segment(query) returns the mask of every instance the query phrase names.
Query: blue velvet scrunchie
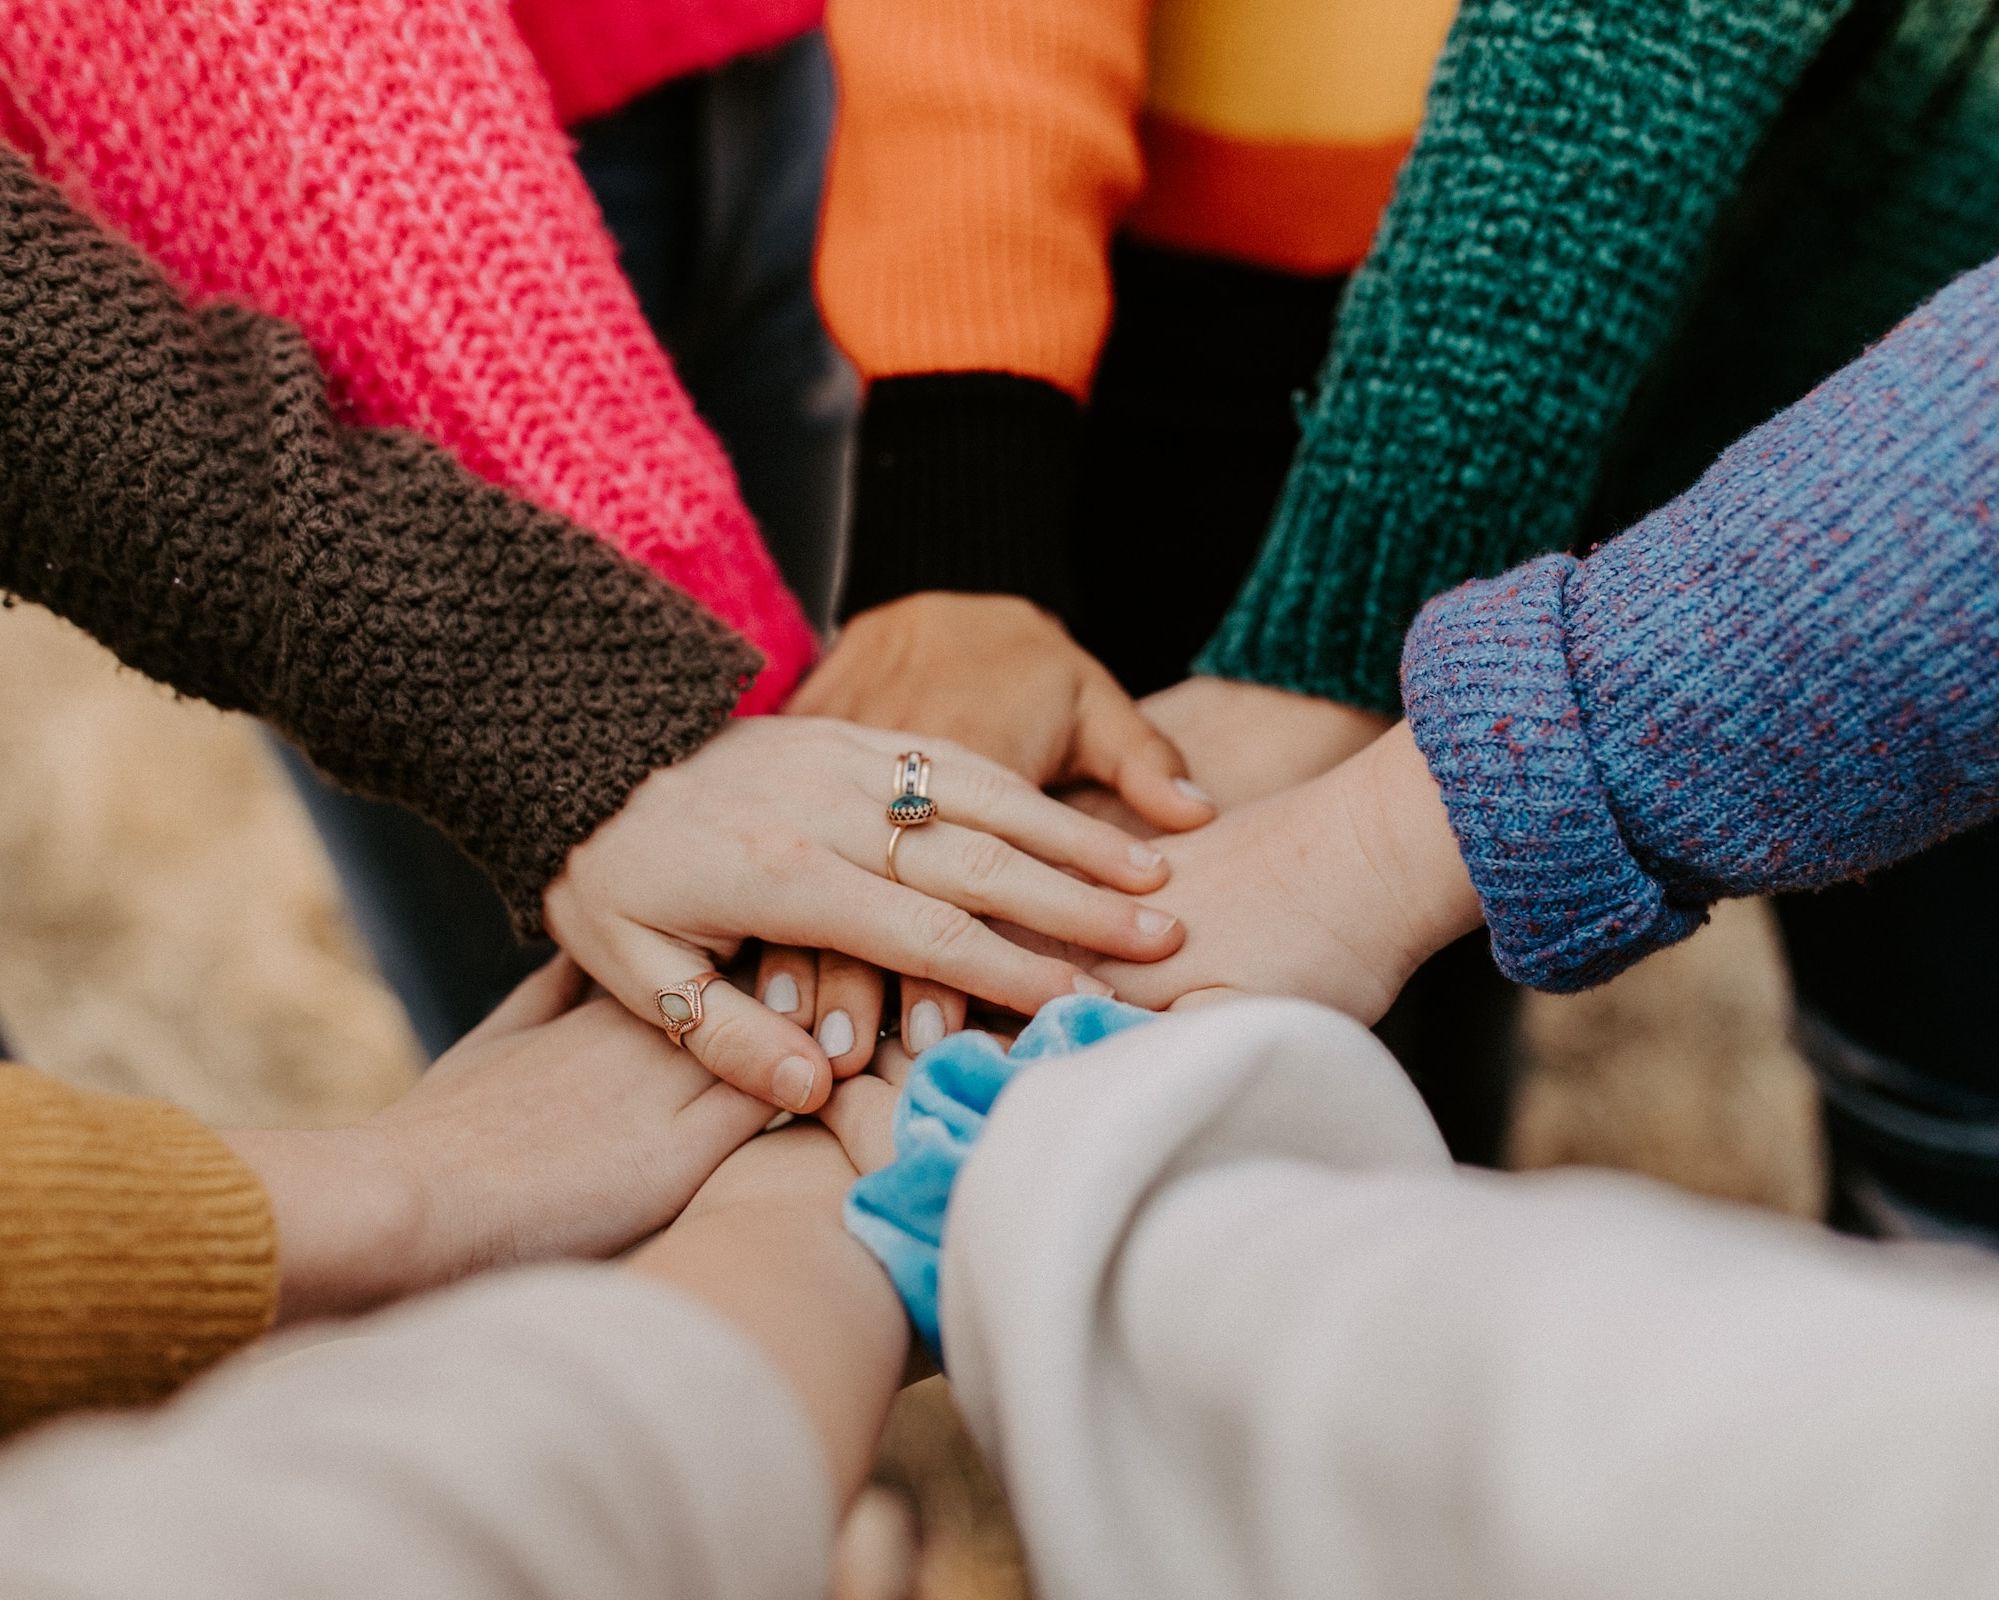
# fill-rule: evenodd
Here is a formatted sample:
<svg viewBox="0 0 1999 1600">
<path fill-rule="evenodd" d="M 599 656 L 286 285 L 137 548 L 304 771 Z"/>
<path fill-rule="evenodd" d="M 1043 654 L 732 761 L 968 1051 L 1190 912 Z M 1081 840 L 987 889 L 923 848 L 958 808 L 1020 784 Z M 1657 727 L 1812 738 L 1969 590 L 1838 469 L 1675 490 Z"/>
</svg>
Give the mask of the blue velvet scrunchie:
<svg viewBox="0 0 1999 1600">
<path fill-rule="evenodd" d="M 856 1181 L 844 1210 L 846 1227 L 881 1261 L 930 1353 L 941 1362 L 938 1302 L 940 1248 L 953 1187 L 1001 1092 L 1022 1067 L 1038 1059 L 1068 1055 L 1152 1018 L 1156 1014 L 1108 999 L 1076 995 L 1046 1005 L 1020 1034 L 1009 1054 L 990 1034 L 963 1031 L 944 1040 L 918 1057 L 895 1111 L 893 1134 L 896 1156 L 890 1164 Z"/>
</svg>

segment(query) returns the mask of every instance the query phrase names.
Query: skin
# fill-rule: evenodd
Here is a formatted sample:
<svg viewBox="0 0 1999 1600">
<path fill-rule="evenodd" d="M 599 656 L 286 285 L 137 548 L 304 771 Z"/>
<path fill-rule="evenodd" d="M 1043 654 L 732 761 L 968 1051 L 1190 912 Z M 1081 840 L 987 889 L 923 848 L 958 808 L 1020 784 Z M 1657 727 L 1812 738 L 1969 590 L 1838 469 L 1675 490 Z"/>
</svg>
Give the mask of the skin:
<svg viewBox="0 0 1999 1600">
<path fill-rule="evenodd" d="M 1330 1005 L 1369 1023 L 1378 1020 L 1422 960 L 1481 923 L 1480 905 L 1460 857 L 1440 793 L 1405 724 L 1319 778 L 1236 808 L 1199 832 L 1160 842 L 1173 864 L 1173 879 L 1154 899 L 1184 921 L 1189 935 L 1176 955 L 1150 967 L 1107 961 L 1096 969 L 1127 1000 L 1159 1010 L 1210 989 L 1293 995 Z"/>
<path fill-rule="evenodd" d="M 798 1124 L 754 1140 L 723 1164 L 676 1224 L 632 1255 L 627 1270 L 704 1301 L 761 1350 L 790 1386 L 820 1439 L 836 1494 L 844 1505 L 864 1483 L 891 1403 L 901 1385 L 909 1353 L 910 1329 L 894 1288 L 872 1256 L 844 1229 L 841 1205 L 859 1170 L 839 1141 L 821 1125 Z"/>
<path fill-rule="evenodd" d="M 569 1257 L 608 1257 L 670 1222 L 723 1162 L 769 1120 L 769 1106 L 716 1081 L 696 1060 L 607 997 L 581 998 L 586 981 L 573 962 L 560 958 L 524 983 L 487 1021 L 444 1056 L 405 1097 L 355 1128 L 318 1131 L 247 1131 L 223 1135 L 261 1180 L 270 1199 L 279 1237 L 280 1321 L 353 1314 L 490 1267 Z"/>
<path fill-rule="evenodd" d="M 954 742 L 992 759 L 1042 789 L 1087 784 L 1119 797 L 1119 825 L 1137 836 L 1197 827 L 1216 814 L 1169 737 L 1142 713 L 1107 670 L 1075 642 L 1057 619 L 1017 596 L 924 592 L 876 607 L 853 618 L 787 707 L 789 714 L 828 716 Z M 968 1003 L 962 988 L 903 971 L 891 1010 L 884 971 L 835 954 L 773 944 L 764 951 L 755 987 L 767 1004 L 820 1036 L 836 1077 L 847 1078 L 868 1066 L 881 1020 L 916 1050 L 964 1026 Z"/>
<path fill-rule="evenodd" d="M 1058 786 L 1075 806 L 1136 836 L 1196 828 L 1216 812 L 1168 811 L 1162 774 L 1227 810 L 1320 776 L 1369 745 L 1391 725 L 1387 717 L 1288 691 L 1213 677 L 1194 677 L 1134 704 L 1053 618 L 1012 597 L 921 594 L 861 614 L 789 707 L 951 737 L 1002 762 L 1043 787 Z M 768 1005 L 822 1038 L 836 1078 L 848 1078 L 867 1067 L 881 1021 L 917 1052 L 966 1024 L 965 995 L 920 977 L 900 976 L 891 1010 L 887 973 L 838 954 L 772 945 L 762 955 L 755 988 Z M 1099 754 L 1094 764 L 1071 758 L 1078 749 Z M 1020 692 L 994 693 L 994 684 L 1026 685 Z"/>
<path fill-rule="evenodd" d="M 897 856 L 900 884 L 887 879 L 885 809 L 893 760 L 915 737 L 803 717 L 738 720 L 684 762 L 649 775 L 618 814 L 575 850 L 543 898 L 546 926 L 561 945 L 636 1016 L 659 1025 L 655 994 L 730 962 L 746 939 L 826 949 L 1025 1013 L 1064 993 L 1100 989 L 1100 982 L 1071 960 L 1023 949 L 990 930 L 985 919 L 1003 919 L 1083 950 L 1143 962 L 1169 955 L 1183 935 L 1171 918 L 1130 898 L 1160 888 L 1167 874 L 1159 851 L 1043 795 L 1027 780 L 945 741 L 925 738 L 940 819 L 908 831 Z M 835 1076 L 831 1059 L 797 1014 L 784 1016 L 718 978 L 703 990 L 704 1020 L 683 1036 L 687 1047 L 714 1075 L 775 1106 L 807 1112 L 824 1103 Z"/>
</svg>

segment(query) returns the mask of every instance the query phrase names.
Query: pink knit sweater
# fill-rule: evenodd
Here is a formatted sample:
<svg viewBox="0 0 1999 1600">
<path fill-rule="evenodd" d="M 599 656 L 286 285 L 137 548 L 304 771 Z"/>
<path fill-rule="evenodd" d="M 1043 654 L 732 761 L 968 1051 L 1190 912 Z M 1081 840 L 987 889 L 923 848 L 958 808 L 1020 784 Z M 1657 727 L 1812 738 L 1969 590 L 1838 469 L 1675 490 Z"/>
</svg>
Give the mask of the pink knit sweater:
<svg viewBox="0 0 1999 1600">
<path fill-rule="evenodd" d="M 303 327 L 332 377 L 336 402 L 353 421 L 411 427 L 450 447 L 472 469 L 591 528 L 709 606 L 756 642 L 768 664 L 741 709 L 774 709 L 811 659 L 814 638 L 759 539 L 719 446 L 694 413 L 617 267 L 613 247 L 571 157 L 535 63 L 501 0 L 0 0 L 0 82 L 33 132 L 37 160 L 78 199 L 150 253 L 195 299 L 234 296 Z"/>
<path fill-rule="evenodd" d="M 545 74 L 559 117 L 567 125 L 615 109 L 641 93 L 687 73 L 712 68 L 738 55 L 774 46 L 805 32 L 819 22 L 824 0 L 512 0 L 515 20 Z"/>
</svg>

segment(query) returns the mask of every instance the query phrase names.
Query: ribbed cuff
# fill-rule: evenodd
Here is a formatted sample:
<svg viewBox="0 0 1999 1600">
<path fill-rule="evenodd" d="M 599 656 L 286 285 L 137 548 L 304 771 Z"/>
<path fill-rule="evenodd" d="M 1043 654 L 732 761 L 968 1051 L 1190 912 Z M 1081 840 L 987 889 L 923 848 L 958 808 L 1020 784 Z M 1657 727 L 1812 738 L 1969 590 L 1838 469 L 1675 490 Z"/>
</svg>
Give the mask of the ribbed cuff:
<svg viewBox="0 0 1999 1600">
<path fill-rule="evenodd" d="M 1295 465 L 1257 563 L 1217 631 L 1193 664 L 1195 673 L 1259 683 L 1393 717 L 1401 711 L 1399 668 L 1405 623 L 1426 596 L 1420 581 L 1381 567 L 1379 539 L 1350 537 L 1340 526 L 1339 491 L 1322 484 L 1315 472 Z"/>
<path fill-rule="evenodd" d="M 936 590 L 1017 595 L 1072 623 L 1077 588 L 1070 542 L 1083 416 L 1077 400 L 1047 382 L 996 371 L 889 377 L 871 383 L 863 411 L 857 449 L 848 564 L 841 606 L 843 618 L 919 591 Z"/>
<path fill-rule="evenodd" d="M 255 1176 L 212 1131 L 172 1105 L 77 1091 L 22 1068 L 0 1067 L 0 1434 L 79 1407 L 131 1406 L 157 1400 L 264 1332 L 274 1315 L 278 1288 L 277 1245 L 267 1197 Z"/>
<path fill-rule="evenodd" d="M 1496 961 L 1507 977 L 1546 991 L 1574 991 L 1606 980 L 1648 954 L 1688 936 L 1707 919 L 1706 903 L 1676 902 L 1633 854 L 1619 827 L 1609 794 L 1597 770 L 1568 667 L 1564 592 L 1576 559 L 1554 554 L 1499 578 L 1469 583 L 1427 605 L 1409 634 L 1403 660 L 1403 700 L 1414 737 L 1440 787 L 1467 868 L 1484 908 Z"/>
</svg>

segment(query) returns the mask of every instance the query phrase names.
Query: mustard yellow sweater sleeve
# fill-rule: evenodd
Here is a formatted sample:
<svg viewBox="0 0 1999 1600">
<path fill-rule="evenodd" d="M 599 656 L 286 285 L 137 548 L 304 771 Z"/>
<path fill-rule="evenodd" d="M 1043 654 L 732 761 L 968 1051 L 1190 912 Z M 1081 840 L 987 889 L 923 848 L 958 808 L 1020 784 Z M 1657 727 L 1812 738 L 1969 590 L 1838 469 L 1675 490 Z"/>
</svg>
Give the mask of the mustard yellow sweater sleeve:
<svg viewBox="0 0 1999 1600">
<path fill-rule="evenodd" d="M 274 1315 L 278 1285 L 276 1234 L 266 1197 L 258 1181 L 218 1137 L 188 1114 L 167 1104 L 75 1090 L 27 1069 L 0 1064 L 0 1435 L 65 1410 L 88 1406 L 128 1406 L 158 1399 L 265 1331 Z"/>
</svg>

